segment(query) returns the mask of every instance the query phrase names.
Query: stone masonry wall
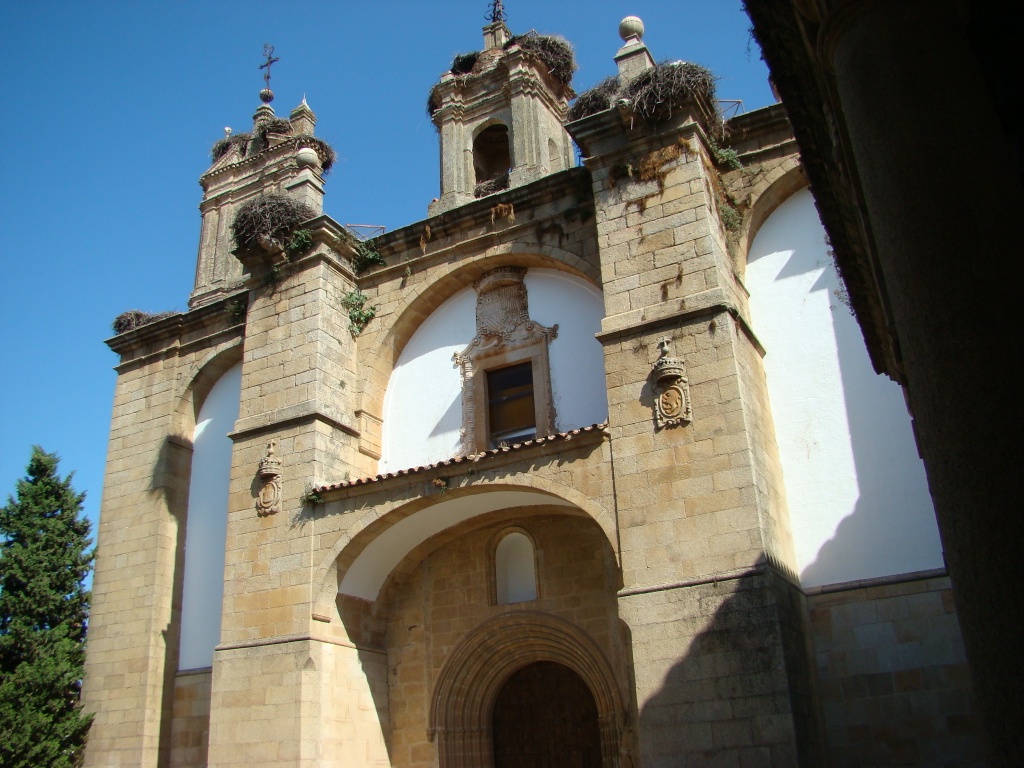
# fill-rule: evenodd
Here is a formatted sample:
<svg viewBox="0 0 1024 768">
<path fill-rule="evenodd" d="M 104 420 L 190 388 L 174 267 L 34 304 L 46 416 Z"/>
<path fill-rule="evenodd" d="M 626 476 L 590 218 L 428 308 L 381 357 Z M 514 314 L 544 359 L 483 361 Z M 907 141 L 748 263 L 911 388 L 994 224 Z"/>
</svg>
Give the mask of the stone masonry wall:
<svg viewBox="0 0 1024 768">
<path fill-rule="evenodd" d="M 168 757 L 172 721 L 171 716 L 180 627 L 181 573 L 191 459 L 191 439 L 198 407 L 218 376 L 238 359 L 241 328 L 232 323 L 220 302 L 188 316 L 176 316 L 115 338 L 110 345 L 121 354 L 105 476 L 89 638 L 82 701 L 85 710 L 96 714 L 85 756 L 85 765 L 156 766 Z"/>
<path fill-rule="evenodd" d="M 639 722 L 638 746 L 644 768 L 658 768 L 694 764 L 710 768 L 742 765 L 751 768 L 797 765 L 797 737 L 776 597 L 771 582 L 773 574 L 755 574 L 649 592 L 629 593 L 619 598 L 620 612 L 631 630 Z"/>
<path fill-rule="evenodd" d="M 212 674 L 209 669 L 199 672 L 190 672 L 176 675 L 174 687 L 173 718 L 171 733 L 170 764 L 171 768 L 205 768 L 207 763 L 207 753 L 209 729 L 211 682 Z"/>
<path fill-rule="evenodd" d="M 592 175 L 606 314 L 599 337 L 604 345 L 609 396 L 609 426 L 619 518 L 624 587 L 619 610 L 631 630 L 639 716 L 637 740 L 645 768 L 692 760 L 703 765 L 814 765 L 803 753 L 812 715 L 813 684 L 806 659 L 806 626 L 795 617 L 787 590 L 776 588 L 774 569 L 792 571 L 792 550 L 758 345 L 746 329 L 747 295 L 738 278 L 719 211 L 725 203 L 723 185 L 699 127 L 681 117 L 675 125 L 628 127 L 613 112 L 595 115 L 576 124 Z M 652 372 L 662 338 L 669 341 L 668 355 L 683 359 L 693 407 L 692 423 L 657 429 L 653 419 L 658 393 Z"/>
<path fill-rule="evenodd" d="M 815 590 L 808 599 L 832 768 L 857 768 L 880 765 L 949 766 L 984 766 L 972 688 L 949 578 L 939 573 L 911 575 L 905 580 L 877 580 L 833 587 L 833 591 Z"/>
</svg>

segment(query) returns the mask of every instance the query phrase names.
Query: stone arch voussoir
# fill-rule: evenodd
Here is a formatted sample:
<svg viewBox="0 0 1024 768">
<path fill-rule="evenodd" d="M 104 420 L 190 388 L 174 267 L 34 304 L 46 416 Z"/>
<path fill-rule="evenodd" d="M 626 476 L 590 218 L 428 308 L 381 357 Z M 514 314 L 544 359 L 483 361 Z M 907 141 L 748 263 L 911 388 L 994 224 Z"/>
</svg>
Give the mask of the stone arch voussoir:
<svg viewBox="0 0 1024 768">
<path fill-rule="evenodd" d="M 187 373 L 176 384 L 176 404 L 172 432 L 183 439 L 192 434 L 198 414 L 207 396 L 221 376 L 242 360 L 243 351 L 242 338 L 235 338 L 217 345 L 190 366 Z"/>
<path fill-rule="evenodd" d="M 796 192 L 808 185 L 808 179 L 798 156 L 792 156 L 769 171 L 750 192 L 749 207 L 744 218 L 738 238 L 739 253 L 743 256 L 738 267 L 745 273 L 747 259 L 750 247 L 760 228 L 775 209 Z"/>
</svg>

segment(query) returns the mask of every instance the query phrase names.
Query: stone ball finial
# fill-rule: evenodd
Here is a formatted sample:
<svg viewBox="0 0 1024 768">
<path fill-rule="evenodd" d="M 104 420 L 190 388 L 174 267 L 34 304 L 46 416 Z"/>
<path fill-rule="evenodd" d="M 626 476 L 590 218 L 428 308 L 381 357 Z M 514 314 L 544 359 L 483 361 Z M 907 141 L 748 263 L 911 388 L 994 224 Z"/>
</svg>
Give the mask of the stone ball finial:
<svg viewBox="0 0 1024 768">
<path fill-rule="evenodd" d="M 638 16 L 627 16 L 619 23 L 619 34 L 623 41 L 627 41 L 634 37 L 639 41 L 643 37 L 645 29 L 643 22 Z"/>
<path fill-rule="evenodd" d="M 270 104 L 274 99 L 274 95 L 273 91 L 268 88 L 265 88 L 260 91 L 259 96 L 260 100 L 265 104 Z"/>
<path fill-rule="evenodd" d="M 302 147 L 296 154 L 296 161 L 300 168 L 314 168 L 319 167 L 320 163 L 318 154 L 312 147 Z"/>
</svg>

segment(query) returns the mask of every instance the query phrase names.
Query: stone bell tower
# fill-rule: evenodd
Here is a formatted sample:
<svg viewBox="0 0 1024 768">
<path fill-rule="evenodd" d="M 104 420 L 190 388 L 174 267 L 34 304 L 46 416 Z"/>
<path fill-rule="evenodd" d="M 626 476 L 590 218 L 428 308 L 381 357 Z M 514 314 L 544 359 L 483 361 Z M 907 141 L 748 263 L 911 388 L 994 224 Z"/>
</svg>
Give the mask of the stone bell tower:
<svg viewBox="0 0 1024 768">
<path fill-rule="evenodd" d="M 260 91 L 261 104 L 255 111 L 251 132 L 233 134 L 230 128 L 225 128 L 225 137 L 215 144 L 212 151 L 213 165 L 199 178 L 204 194 L 200 207 L 202 226 L 194 287 L 189 302 L 190 307 L 201 306 L 224 297 L 237 290 L 244 281 L 242 263 L 231 253 L 234 247 L 231 224 L 240 205 L 260 194 L 284 194 L 302 201 L 317 214 L 322 213 L 325 174 L 334 160 L 333 150 L 313 135 L 317 118 L 304 99 L 291 113 L 289 118 L 278 118 L 271 104 L 275 94 L 267 87 Z"/>
<path fill-rule="evenodd" d="M 563 129 L 568 103 L 575 95 L 570 85 L 575 65 L 572 49 L 565 40 L 532 32 L 515 37 L 509 32 L 500 3 L 496 3 L 490 12 L 491 23 L 483 28 L 484 50 L 457 56 L 430 94 L 428 107 L 440 135 L 440 198 L 429 205 L 429 215 L 435 215 L 486 195 L 523 185 L 547 175 L 573 166 L 572 141 Z"/>
</svg>

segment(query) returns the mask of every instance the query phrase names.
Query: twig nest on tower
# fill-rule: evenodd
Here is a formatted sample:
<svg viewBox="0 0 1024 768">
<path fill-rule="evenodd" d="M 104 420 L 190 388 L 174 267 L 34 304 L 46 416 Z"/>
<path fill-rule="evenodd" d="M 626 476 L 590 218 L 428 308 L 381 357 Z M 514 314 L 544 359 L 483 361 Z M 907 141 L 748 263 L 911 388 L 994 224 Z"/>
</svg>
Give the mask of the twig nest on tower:
<svg viewBox="0 0 1024 768">
<path fill-rule="evenodd" d="M 256 197 L 248 201 L 239 208 L 231 226 L 238 253 L 245 255 L 251 255 L 283 249 L 290 235 L 305 221 L 313 218 L 316 214 L 308 205 L 289 196 L 278 194 L 268 194 Z"/>
<path fill-rule="evenodd" d="M 667 120 L 689 104 L 698 104 L 705 130 L 714 135 L 720 134 L 722 121 L 715 96 L 715 77 L 709 70 L 691 62 L 673 61 L 660 63 L 624 84 L 617 78 L 609 78 L 579 96 L 568 110 L 568 121 L 575 121 L 610 108 L 625 101 L 635 114 L 652 123 L 658 123 Z"/>
</svg>

